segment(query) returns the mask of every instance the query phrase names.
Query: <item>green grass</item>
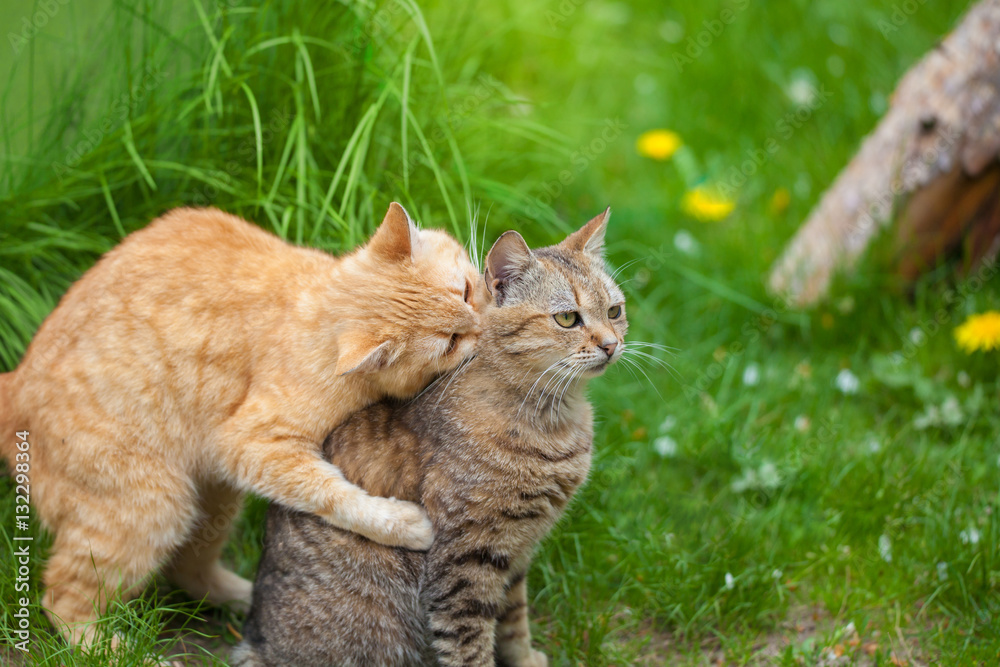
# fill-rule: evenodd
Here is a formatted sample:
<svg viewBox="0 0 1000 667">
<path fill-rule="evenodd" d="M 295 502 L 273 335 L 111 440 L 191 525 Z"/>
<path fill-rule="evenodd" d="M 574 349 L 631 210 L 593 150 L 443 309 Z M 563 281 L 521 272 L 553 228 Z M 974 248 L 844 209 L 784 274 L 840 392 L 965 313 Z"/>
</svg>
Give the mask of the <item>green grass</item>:
<svg viewBox="0 0 1000 667">
<path fill-rule="evenodd" d="M 533 244 L 545 244 L 611 204 L 610 253 L 628 292 L 632 338 L 674 346 L 673 374 L 647 366 L 649 380 L 620 366 L 592 385 L 598 420 L 597 454 L 590 482 L 539 554 L 530 577 L 537 643 L 557 665 L 744 664 L 766 649 L 765 664 L 824 664 L 824 651 L 842 645 L 850 664 L 891 664 L 890 655 L 913 664 L 992 665 L 1000 658 L 1000 449 L 996 357 L 958 352 L 951 332 L 968 314 L 1000 308 L 996 277 L 983 284 L 956 282 L 948 268 L 927 275 L 910 295 L 893 282 L 876 251 L 856 275 L 840 278 L 829 301 L 807 313 L 786 312 L 763 288 L 763 278 L 782 247 L 876 122 L 897 79 L 953 26 L 967 2 L 916 3 L 897 30 L 883 32 L 898 3 L 786 2 L 488 3 L 417 5 L 394 1 L 367 8 L 285 2 L 160 3 L 122 0 L 65 4 L 27 45 L 0 80 L 0 365 L 14 367 L 35 328 L 71 282 L 124 234 L 176 204 L 210 203 L 243 215 L 292 240 L 338 251 L 362 241 L 391 199 L 401 200 L 421 222 L 467 235 L 472 210 L 489 216 L 488 238 L 514 226 Z M 232 643 L 240 620 L 223 610 L 199 609 L 162 585 L 106 622 L 139 646 L 162 652 L 191 630 L 218 637 L 205 645 Z M 735 192 L 737 210 L 725 221 L 705 225 L 686 217 L 679 205 L 685 190 L 702 183 L 726 183 L 735 169 L 773 136 L 779 147 Z M 259 551 L 263 506 L 255 501 L 246 512 L 226 557 L 250 577 Z M 35 654 L 59 655 L 39 664 L 139 665 L 133 654 L 68 658 L 35 606 Z M 654 162 L 635 153 L 638 134 L 660 126 L 680 133 L 686 146 L 668 162 Z M 779 123 L 799 108 L 793 92 L 811 87 L 831 94 L 789 133 Z M 1 635 L 9 638 L 14 582 L 12 568 L 0 563 Z M 8 563 L 14 505 L 0 504 L 0 562 Z M 705 30 L 708 44 L 689 62 L 676 58 Z M 839 391 L 836 377 L 846 369 L 859 379 L 856 394 Z M 37 595 L 45 539 L 33 548 L 33 590 Z M 16 32 L 27 9 L 10 6 L 0 12 Z M 698 252 L 683 253 L 674 242 L 679 231 L 694 238 Z M 780 187 L 792 195 L 786 211 L 769 205 Z M 849 622 L 874 655 L 852 646 Z M 89 141 L 71 170 L 55 172 Z M 732 23 L 714 26 L 724 8 L 733 10 Z M 597 143 L 609 122 L 619 136 Z M 13 484 L 2 479 L 2 498 L 13 499 Z M 157 632 L 186 622 L 188 631 Z"/>
</svg>

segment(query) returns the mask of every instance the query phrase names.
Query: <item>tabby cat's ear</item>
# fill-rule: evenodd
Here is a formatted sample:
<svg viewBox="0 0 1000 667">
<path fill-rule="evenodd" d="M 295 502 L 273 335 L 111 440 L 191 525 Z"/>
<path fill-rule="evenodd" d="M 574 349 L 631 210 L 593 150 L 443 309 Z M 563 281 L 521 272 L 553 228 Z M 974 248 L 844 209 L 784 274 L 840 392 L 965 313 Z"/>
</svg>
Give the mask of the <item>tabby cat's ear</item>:
<svg viewBox="0 0 1000 667">
<path fill-rule="evenodd" d="M 383 221 L 369 242 L 368 248 L 376 256 L 384 259 L 397 261 L 410 260 L 417 236 L 417 229 L 405 210 L 400 204 L 392 202 Z"/>
<path fill-rule="evenodd" d="M 338 357 L 335 372 L 339 375 L 377 371 L 385 367 L 393 361 L 395 357 L 391 340 L 380 343 L 361 332 L 348 331 L 340 335 L 338 342 Z"/>
<path fill-rule="evenodd" d="M 515 231 L 510 230 L 501 235 L 487 254 L 484 278 L 491 294 L 498 298 L 498 304 L 504 287 L 518 280 L 528 269 L 534 257 L 521 235 Z"/>
<path fill-rule="evenodd" d="M 570 250 L 578 252 L 585 252 L 603 260 L 604 254 L 604 242 L 607 223 L 610 216 L 610 206 L 604 212 L 593 218 L 577 231 L 571 234 L 560 244 Z"/>
</svg>

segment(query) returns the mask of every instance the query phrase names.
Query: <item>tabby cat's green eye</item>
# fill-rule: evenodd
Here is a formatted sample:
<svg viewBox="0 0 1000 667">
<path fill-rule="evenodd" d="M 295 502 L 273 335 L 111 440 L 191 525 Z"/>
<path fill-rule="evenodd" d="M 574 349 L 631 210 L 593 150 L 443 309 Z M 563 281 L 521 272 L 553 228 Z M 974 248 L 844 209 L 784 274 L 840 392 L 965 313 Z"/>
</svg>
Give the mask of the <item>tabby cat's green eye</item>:
<svg viewBox="0 0 1000 667">
<path fill-rule="evenodd" d="M 578 313 L 570 311 L 568 312 L 564 312 L 558 313 L 553 316 L 556 322 L 561 326 L 568 329 L 578 323 L 579 319 Z"/>
<path fill-rule="evenodd" d="M 615 305 L 608 310 L 608 317 L 611 319 L 617 319 L 621 315 L 622 307 L 619 305 Z"/>
</svg>

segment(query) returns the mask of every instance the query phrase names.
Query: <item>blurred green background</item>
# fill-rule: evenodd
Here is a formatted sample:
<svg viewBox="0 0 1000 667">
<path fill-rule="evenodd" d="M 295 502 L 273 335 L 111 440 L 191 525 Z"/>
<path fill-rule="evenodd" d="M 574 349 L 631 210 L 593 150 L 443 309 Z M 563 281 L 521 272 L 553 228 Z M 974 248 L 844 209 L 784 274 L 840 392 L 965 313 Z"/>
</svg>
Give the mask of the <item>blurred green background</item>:
<svg viewBox="0 0 1000 667">
<path fill-rule="evenodd" d="M 969 287 L 945 267 L 922 278 L 911 295 L 898 288 L 875 256 L 837 283 L 830 299 L 808 313 L 782 311 L 763 287 L 767 268 L 882 114 L 898 78 L 955 25 L 968 2 L 764 0 L 415 3 L 411 0 L 367 3 L 39 0 L 0 5 L 0 147 L 0 366 L 13 369 L 38 325 L 72 281 L 125 235 L 175 205 L 210 204 L 244 216 L 291 240 L 339 252 L 364 240 L 392 200 L 401 201 L 418 221 L 469 238 L 472 217 L 487 221 L 487 241 L 514 227 L 533 245 L 549 244 L 610 204 L 609 252 L 629 300 L 630 338 L 676 347 L 669 372 L 652 363 L 639 374 L 619 366 L 591 385 L 598 418 L 597 453 L 591 481 L 538 555 L 530 580 L 536 642 L 555 665 L 716 664 L 995 665 L 1000 657 L 1000 539 L 996 515 L 1000 477 L 995 353 L 964 354 L 951 333 L 968 315 L 998 308 L 997 280 Z M 142 618 L 176 620 L 177 594 L 149 594 L 112 618 L 139 645 L 169 652 L 178 635 Z M 259 553 L 261 503 L 251 504 L 227 556 L 250 577 Z M 186 623 L 221 654 L 241 620 L 220 610 L 198 609 Z M 67 664 L 39 615 L 38 664 Z M 73 664 L 141 664 L 135 652 L 75 658 Z M 4 566 L 0 586 L 7 639 L 14 582 Z M 0 512 L 3 549 L 11 546 L 12 502 Z M 751 176 L 739 178 L 735 170 L 764 150 Z M 944 308 L 946 326 L 926 324 Z"/>
</svg>

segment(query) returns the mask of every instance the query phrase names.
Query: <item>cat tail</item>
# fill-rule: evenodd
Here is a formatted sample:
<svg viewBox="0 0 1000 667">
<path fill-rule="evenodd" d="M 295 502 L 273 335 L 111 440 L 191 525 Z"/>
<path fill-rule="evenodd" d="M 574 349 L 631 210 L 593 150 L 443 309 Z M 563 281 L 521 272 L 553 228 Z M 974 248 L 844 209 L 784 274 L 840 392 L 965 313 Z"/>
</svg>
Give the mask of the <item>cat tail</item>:
<svg viewBox="0 0 1000 667">
<path fill-rule="evenodd" d="M 13 408 L 9 393 L 14 372 L 0 373 L 0 461 L 6 461 L 9 468 L 13 462 L 16 438 L 13 432 L 14 422 Z"/>
</svg>

